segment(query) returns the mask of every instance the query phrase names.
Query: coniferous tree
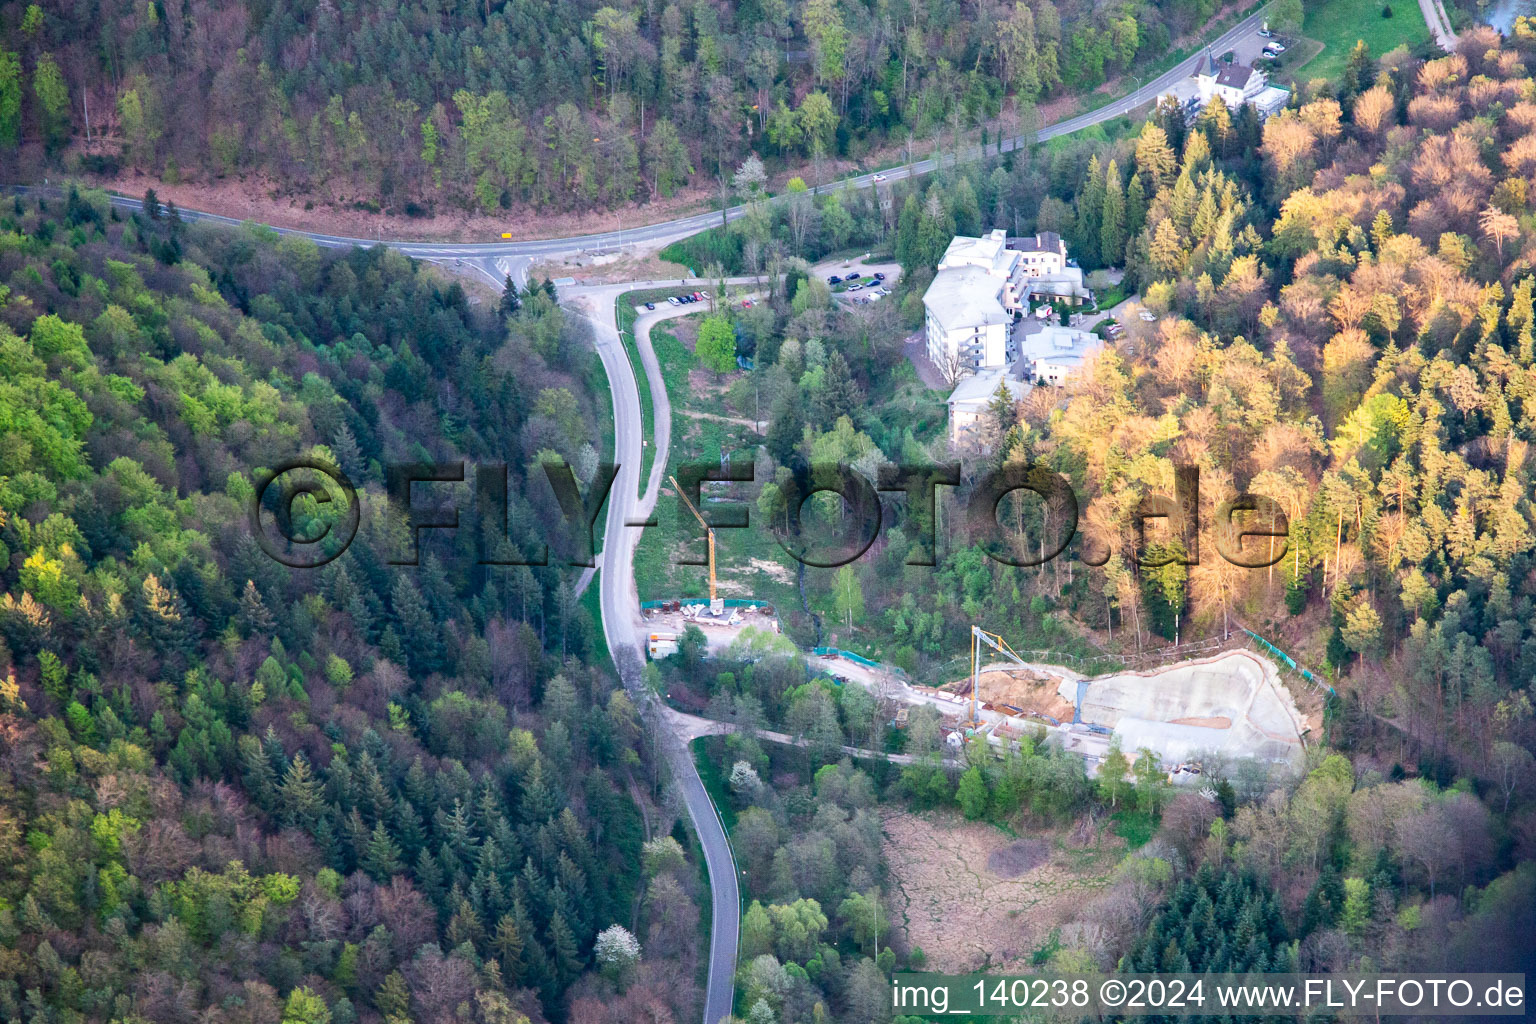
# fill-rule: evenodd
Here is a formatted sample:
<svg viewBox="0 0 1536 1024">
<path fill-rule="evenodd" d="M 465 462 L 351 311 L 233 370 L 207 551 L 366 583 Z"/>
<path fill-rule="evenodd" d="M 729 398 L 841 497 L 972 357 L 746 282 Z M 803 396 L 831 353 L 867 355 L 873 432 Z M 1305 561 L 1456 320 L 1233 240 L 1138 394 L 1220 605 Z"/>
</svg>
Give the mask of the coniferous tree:
<svg viewBox="0 0 1536 1024">
<path fill-rule="evenodd" d="M 1102 230 L 1102 213 L 1105 191 L 1105 174 L 1096 154 L 1090 158 L 1087 178 L 1078 197 L 1073 250 L 1085 265 L 1095 267 L 1100 265 Z"/>
<path fill-rule="evenodd" d="M 504 287 L 499 306 L 499 312 L 504 318 L 515 315 L 522 309 L 522 299 L 516 284 L 511 275 L 507 274 L 505 278 Z"/>
<path fill-rule="evenodd" d="M 399 846 L 391 837 L 381 821 L 373 827 L 364 854 L 360 860 L 360 868 L 377 882 L 384 882 L 402 870 L 401 851 Z"/>
<path fill-rule="evenodd" d="M 1111 159 L 1105 174 L 1104 195 L 1100 216 L 1101 220 L 1100 239 L 1100 258 L 1105 265 L 1112 265 L 1120 260 L 1124 251 L 1125 235 L 1125 198 L 1117 161 Z"/>
</svg>

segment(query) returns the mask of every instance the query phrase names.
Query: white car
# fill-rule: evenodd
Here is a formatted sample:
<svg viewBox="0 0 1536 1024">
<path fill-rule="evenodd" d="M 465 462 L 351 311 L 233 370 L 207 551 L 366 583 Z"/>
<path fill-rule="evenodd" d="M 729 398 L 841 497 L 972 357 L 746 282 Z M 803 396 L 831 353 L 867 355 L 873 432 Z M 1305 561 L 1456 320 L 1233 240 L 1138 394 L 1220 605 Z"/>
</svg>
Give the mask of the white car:
<svg viewBox="0 0 1536 1024">
<path fill-rule="evenodd" d="M 681 304 L 679 299 L 675 296 L 670 296 L 667 300 L 668 304 L 672 306 L 678 306 Z"/>
<path fill-rule="evenodd" d="M 872 181 L 875 183 L 884 183 L 887 179 L 884 174 L 877 173 L 872 176 Z"/>
<path fill-rule="evenodd" d="M 1157 320 L 1157 316 L 1149 310 L 1142 310 L 1138 315 L 1141 320 L 1145 322 L 1153 322 Z"/>
</svg>

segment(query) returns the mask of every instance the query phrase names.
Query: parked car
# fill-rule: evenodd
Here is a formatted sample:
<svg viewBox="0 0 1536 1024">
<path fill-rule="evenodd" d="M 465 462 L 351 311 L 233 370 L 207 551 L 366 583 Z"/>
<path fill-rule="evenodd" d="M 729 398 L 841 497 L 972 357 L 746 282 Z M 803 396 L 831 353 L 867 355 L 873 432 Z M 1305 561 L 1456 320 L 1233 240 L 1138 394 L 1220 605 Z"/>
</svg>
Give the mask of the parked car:
<svg viewBox="0 0 1536 1024">
<path fill-rule="evenodd" d="M 857 284 L 857 283 L 850 286 L 847 290 L 850 292 L 855 292 L 861 290 L 863 286 L 862 284 Z"/>
<path fill-rule="evenodd" d="M 742 308 L 750 308 L 754 305 L 754 301 L 750 298 L 742 300 L 741 304 Z"/>
<path fill-rule="evenodd" d="M 645 302 L 644 306 L 646 310 L 654 310 L 655 306 L 654 302 Z"/>
<path fill-rule="evenodd" d="M 708 300 L 711 298 L 710 294 L 706 291 L 701 291 L 696 293 L 697 297 L 702 300 Z"/>
<path fill-rule="evenodd" d="M 1145 322 L 1154 322 L 1157 320 L 1157 316 L 1149 310 L 1141 310 L 1138 315 L 1141 320 Z"/>
<path fill-rule="evenodd" d="M 1266 27 L 1259 30 L 1257 34 L 1261 37 L 1266 38 L 1272 37 L 1273 33 Z"/>
<path fill-rule="evenodd" d="M 673 297 L 668 297 L 667 301 L 669 305 L 676 306 L 680 305 L 680 300 L 675 296 L 671 296 Z"/>
<path fill-rule="evenodd" d="M 829 285 L 836 285 L 842 283 L 842 278 L 837 275 L 830 275 L 827 280 Z"/>
<path fill-rule="evenodd" d="M 883 272 L 875 272 L 872 276 L 875 281 L 884 281 L 886 276 Z"/>
<path fill-rule="evenodd" d="M 854 271 L 846 275 L 845 280 L 850 281 L 854 281 L 860 279 L 862 275 L 861 272 Z"/>
</svg>

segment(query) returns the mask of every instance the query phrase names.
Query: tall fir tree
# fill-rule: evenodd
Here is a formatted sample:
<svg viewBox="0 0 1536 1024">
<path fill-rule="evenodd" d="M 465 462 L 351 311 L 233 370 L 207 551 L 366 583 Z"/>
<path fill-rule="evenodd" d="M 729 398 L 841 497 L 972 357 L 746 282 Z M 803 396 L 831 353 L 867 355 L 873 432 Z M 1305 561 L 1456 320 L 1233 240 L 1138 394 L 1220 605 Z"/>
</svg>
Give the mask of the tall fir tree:
<svg viewBox="0 0 1536 1024">
<path fill-rule="evenodd" d="M 1123 257 L 1125 238 L 1125 198 L 1117 161 L 1111 158 L 1105 174 L 1104 195 L 1101 211 L 1100 257 L 1102 264 L 1111 265 L 1120 262 Z"/>
</svg>

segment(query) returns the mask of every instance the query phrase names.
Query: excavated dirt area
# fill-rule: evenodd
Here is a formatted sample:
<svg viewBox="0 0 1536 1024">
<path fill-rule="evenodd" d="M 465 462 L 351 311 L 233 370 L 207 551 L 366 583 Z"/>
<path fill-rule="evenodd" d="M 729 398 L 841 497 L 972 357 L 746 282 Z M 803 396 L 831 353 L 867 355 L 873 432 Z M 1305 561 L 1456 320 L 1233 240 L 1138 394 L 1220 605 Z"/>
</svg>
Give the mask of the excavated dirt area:
<svg viewBox="0 0 1536 1024">
<path fill-rule="evenodd" d="M 979 675 L 979 696 L 982 701 L 998 706 L 1010 705 L 1024 711 L 1044 714 L 1063 722 L 1071 722 L 1073 715 L 1073 705 L 1057 691 L 1062 680 L 1058 677 L 1016 667 L 988 666 Z M 945 691 L 968 697 L 971 678 L 967 677 L 941 687 Z"/>
<path fill-rule="evenodd" d="M 986 969 L 1025 971 L 1034 952 L 1046 943 L 1052 931 L 1071 917 L 1090 896 L 1107 886 L 1124 844 L 1106 833 L 1098 833 L 1091 849 L 1065 849 L 1054 832 L 1017 839 L 990 825 L 970 822 L 951 812 L 916 814 L 889 809 L 883 817 L 884 851 L 893 878 L 887 900 L 894 921 L 903 927 L 907 947 L 921 947 L 931 970 L 954 974 Z"/>
</svg>

